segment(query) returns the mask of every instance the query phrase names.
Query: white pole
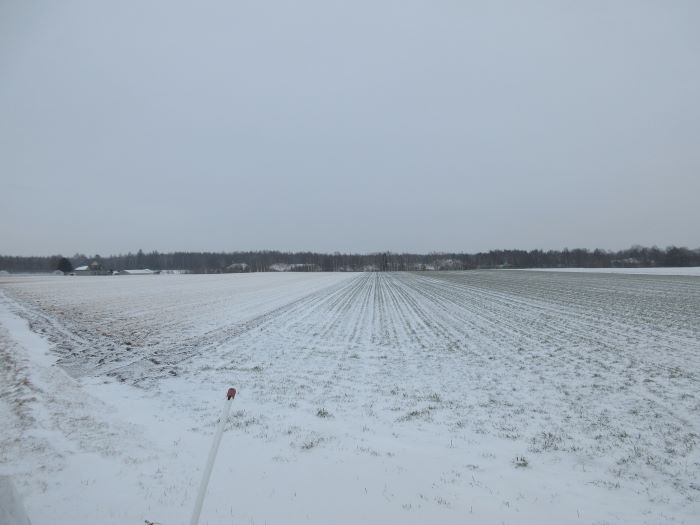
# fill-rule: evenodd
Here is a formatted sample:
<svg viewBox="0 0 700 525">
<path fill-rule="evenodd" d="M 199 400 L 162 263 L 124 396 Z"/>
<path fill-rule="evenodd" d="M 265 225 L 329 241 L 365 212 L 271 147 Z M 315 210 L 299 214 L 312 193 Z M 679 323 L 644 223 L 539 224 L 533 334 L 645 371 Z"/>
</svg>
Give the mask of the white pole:
<svg viewBox="0 0 700 525">
<path fill-rule="evenodd" d="M 232 401 L 236 394 L 235 388 L 229 388 L 222 412 L 220 416 L 212 445 L 204 471 L 198 494 L 190 524 L 197 525 L 199 520 L 206 491 L 222 436 L 225 424 L 227 420 Z"/>
</svg>

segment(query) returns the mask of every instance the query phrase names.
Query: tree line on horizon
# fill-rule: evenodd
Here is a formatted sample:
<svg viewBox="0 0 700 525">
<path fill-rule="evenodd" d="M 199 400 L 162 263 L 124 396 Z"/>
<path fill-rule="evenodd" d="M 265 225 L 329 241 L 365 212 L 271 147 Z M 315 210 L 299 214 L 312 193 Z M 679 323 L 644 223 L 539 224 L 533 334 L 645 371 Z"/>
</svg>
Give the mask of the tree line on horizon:
<svg viewBox="0 0 700 525">
<path fill-rule="evenodd" d="M 211 252 L 139 252 L 108 256 L 77 254 L 71 257 L 53 256 L 0 256 L 0 271 L 38 273 L 52 272 L 58 269 L 65 272 L 96 261 L 105 269 L 118 270 L 141 269 L 162 270 L 179 270 L 195 273 L 216 273 L 282 271 L 388 271 L 458 270 L 508 268 L 552 268 L 671 267 L 700 266 L 700 249 L 671 246 L 666 248 L 634 246 L 628 249 L 618 251 L 578 249 L 548 250 L 494 250 L 476 253 L 440 253 L 418 254 L 385 252 L 365 254 L 265 251 Z"/>
</svg>

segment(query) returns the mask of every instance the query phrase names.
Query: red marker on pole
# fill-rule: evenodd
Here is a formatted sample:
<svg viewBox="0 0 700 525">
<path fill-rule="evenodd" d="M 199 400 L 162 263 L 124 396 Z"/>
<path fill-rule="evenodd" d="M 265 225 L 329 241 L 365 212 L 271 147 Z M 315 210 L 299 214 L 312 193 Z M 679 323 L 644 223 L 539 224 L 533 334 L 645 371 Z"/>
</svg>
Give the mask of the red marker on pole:
<svg viewBox="0 0 700 525">
<path fill-rule="evenodd" d="M 197 525 L 199 520 L 204 499 L 211 474 L 222 436 L 224 428 L 230 409 L 233 400 L 236 394 L 236 388 L 229 388 L 227 392 L 226 399 L 217 427 L 212 445 L 204 471 L 198 494 L 190 524 Z"/>
</svg>

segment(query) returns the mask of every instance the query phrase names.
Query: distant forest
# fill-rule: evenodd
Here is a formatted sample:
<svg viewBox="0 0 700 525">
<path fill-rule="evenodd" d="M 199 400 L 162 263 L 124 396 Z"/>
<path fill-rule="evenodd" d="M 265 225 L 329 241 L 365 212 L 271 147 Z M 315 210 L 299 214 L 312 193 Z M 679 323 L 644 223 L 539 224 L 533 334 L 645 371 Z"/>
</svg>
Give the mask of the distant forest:
<svg viewBox="0 0 700 525">
<path fill-rule="evenodd" d="M 77 254 L 71 257 L 55 256 L 0 256 L 0 269 L 11 273 L 24 272 L 51 272 L 57 269 L 76 268 L 96 261 L 106 270 L 148 269 L 165 271 L 176 270 L 198 273 L 263 272 L 268 271 L 398 271 L 455 270 L 510 268 L 557 268 L 578 267 L 597 268 L 620 267 L 677 267 L 700 266 L 700 250 L 673 246 L 665 249 L 634 246 L 628 249 L 617 251 L 579 249 L 549 250 L 494 250 L 474 254 L 460 253 L 435 253 L 425 254 L 391 253 L 356 254 L 266 251 L 224 252 L 200 252 L 146 253 L 141 250 L 123 255 L 107 256 Z"/>
</svg>

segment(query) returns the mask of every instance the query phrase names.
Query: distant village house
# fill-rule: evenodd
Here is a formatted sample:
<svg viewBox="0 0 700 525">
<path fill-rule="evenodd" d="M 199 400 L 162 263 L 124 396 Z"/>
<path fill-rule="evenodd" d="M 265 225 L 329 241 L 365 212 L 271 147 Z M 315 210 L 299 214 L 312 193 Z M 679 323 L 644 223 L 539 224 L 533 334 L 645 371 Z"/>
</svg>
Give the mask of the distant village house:
<svg viewBox="0 0 700 525">
<path fill-rule="evenodd" d="M 76 276 L 85 275 L 93 276 L 98 275 L 111 275 L 113 271 L 104 269 L 102 265 L 98 261 L 94 261 L 88 265 L 82 266 L 75 268 L 71 274 Z"/>
</svg>

